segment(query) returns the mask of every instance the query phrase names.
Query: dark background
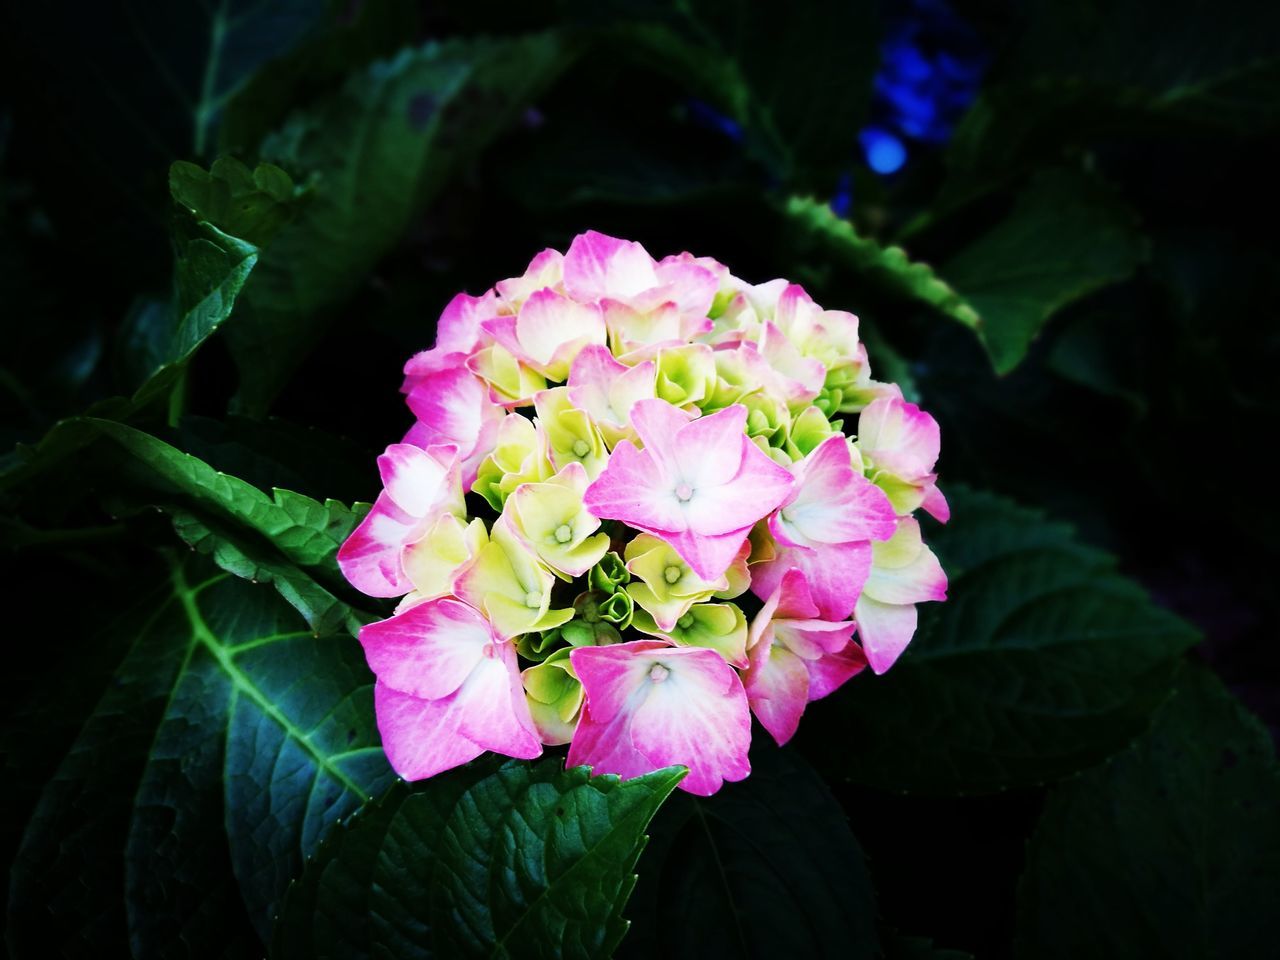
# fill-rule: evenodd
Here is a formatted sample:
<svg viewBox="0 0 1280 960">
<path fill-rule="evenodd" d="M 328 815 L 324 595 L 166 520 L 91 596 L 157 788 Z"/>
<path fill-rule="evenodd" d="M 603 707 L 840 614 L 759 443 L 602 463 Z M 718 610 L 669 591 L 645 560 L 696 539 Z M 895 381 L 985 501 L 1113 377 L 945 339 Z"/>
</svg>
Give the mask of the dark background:
<svg viewBox="0 0 1280 960">
<path fill-rule="evenodd" d="M 587 227 L 642 242 L 655 256 L 686 250 L 720 259 L 745 279 L 796 278 L 825 306 L 859 312 L 876 369 L 899 372 L 942 427 L 941 481 L 992 490 L 1075 526 L 1081 540 L 1114 554 L 1120 571 L 1201 631 L 1193 652 L 1272 733 L 1280 730 L 1279 596 L 1274 585 L 1280 524 L 1271 459 L 1280 401 L 1280 261 L 1273 206 L 1280 151 L 1276 6 L 1264 4 L 920 2 L 765 5 L 694 3 L 695 27 L 667 4 L 341 4 L 318 14 L 306 4 L 258 4 L 234 22 L 236 57 L 208 68 L 209 16 L 189 4 L 12 4 L 0 18 L 0 302 L 5 344 L 0 365 L 4 447 L 34 443 L 56 422 L 137 387 L 141 304 L 169 296 L 174 226 L 185 218 L 166 186 L 172 160 L 272 159 L 317 198 L 334 184 L 334 165 L 318 180 L 270 135 L 299 110 L 333 120 L 326 102 L 369 63 L 426 39 L 521 36 L 548 28 L 564 30 L 563 64 L 484 138 L 477 135 L 512 76 L 450 103 L 433 149 L 449 157 L 410 182 L 395 222 L 377 223 L 382 206 L 354 190 L 360 265 L 299 320 L 283 369 L 245 380 L 252 348 L 215 334 L 186 371 L 180 423 L 160 403 L 127 418 L 254 482 L 351 502 L 373 496 L 372 456 L 410 424 L 396 387 L 403 359 L 432 342 L 434 317 L 458 289 L 476 294 Z M 15 848 L 32 807 L 124 651 L 99 632 L 162 574 L 156 549 L 174 541 L 160 515 L 112 517 L 118 477 L 87 456 L 6 493 L 3 545 L 10 616 L 5 645 L 7 851 Z M 912 796 L 827 778 L 871 865 L 883 925 L 981 956 L 1011 956 L 1026 848 L 1050 788 L 1024 785 L 979 796 Z M 785 207 L 789 197 L 814 197 L 879 245 L 901 244 L 990 319 L 986 342 L 886 270 L 798 226 Z M 409 124 L 434 122 L 438 94 L 408 100 Z M 298 427 L 325 433 L 323 458 L 291 440 Z M 1264 903 L 1275 873 L 1258 875 L 1253 892 Z M 320 233 L 295 249 L 342 245 Z M 734 63 L 737 80 L 719 78 L 715 64 Z M 216 103 L 203 126 L 198 104 Z"/>
</svg>

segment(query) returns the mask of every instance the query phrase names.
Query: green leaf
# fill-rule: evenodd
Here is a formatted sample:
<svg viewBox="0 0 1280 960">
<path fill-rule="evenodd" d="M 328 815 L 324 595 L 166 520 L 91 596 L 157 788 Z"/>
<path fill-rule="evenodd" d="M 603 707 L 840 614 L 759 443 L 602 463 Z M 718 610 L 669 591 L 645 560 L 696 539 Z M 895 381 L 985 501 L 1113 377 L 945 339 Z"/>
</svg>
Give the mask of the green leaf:
<svg viewBox="0 0 1280 960">
<path fill-rule="evenodd" d="M 91 463 L 105 494 L 126 510 L 141 501 L 161 508 L 171 515 L 176 531 L 190 545 L 211 556 L 224 569 L 242 578 L 272 582 L 317 631 L 324 632 L 343 626 L 354 632 L 361 619 L 328 589 L 343 582 L 336 563 L 336 551 L 368 509 L 363 504 L 352 507 L 330 499 L 322 503 L 302 494 L 276 488 L 270 496 L 239 478 L 231 476 L 143 431 L 110 420 L 82 417 L 60 422 L 28 456 L 28 463 L 3 477 L 9 487 L 27 481 L 68 460 L 81 472 Z M 103 440 L 92 454 L 84 448 Z"/>
<path fill-rule="evenodd" d="M 621 914 L 635 881 L 634 867 L 645 841 L 645 826 L 685 773 L 676 767 L 621 782 L 616 776 L 591 777 L 587 768 L 564 769 L 560 760 L 548 758 L 535 764 L 484 760 L 408 789 L 399 786 L 333 833 L 289 893 L 273 936 L 272 958 L 359 957 L 610 957 L 628 927 Z"/>
<path fill-rule="evenodd" d="M 936 274 L 930 265 L 910 259 L 906 251 L 897 246 L 885 246 L 873 239 L 860 235 L 851 222 L 836 215 L 827 203 L 804 197 L 791 197 L 786 202 L 784 209 L 790 235 L 789 249 L 794 250 L 798 260 L 807 256 L 832 260 L 843 269 L 854 272 L 892 295 L 931 307 L 963 325 L 976 330 L 982 322 L 978 313 L 954 288 Z"/>
<path fill-rule="evenodd" d="M 258 248 L 205 222 L 179 225 L 175 239 L 174 293 L 170 301 L 144 301 L 127 323 L 130 357 L 145 375 L 122 413 L 133 412 L 174 387 L 201 344 L 231 315 L 237 299 L 258 260 Z"/>
<path fill-rule="evenodd" d="M 426 206 L 501 133 L 510 126 L 571 60 L 573 48 L 563 35 L 553 32 L 502 40 L 457 40 L 410 49 L 353 74 L 338 92 L 297 113 L 260 147 L 263 158 L 306 179 L 312 193 L 294 221 L 282 230 L 267 249 L 244 295 L 245 320 L 228 328 L 229 342 L 243 377 L 237 403 L 245 412 L 262 413 L 299 361 L 331 310 L 350 297 Z"/>
<path fill-rule="evenodd" d="M 1206 668 L 1188 665 L 1179 678 L 1178 688 L 1145 737 L 1106 764 L 1054 789 L 1029 844 L 1018 910 L 1018 955 L 1028 957 L 1260 957 L 1272 954 L 1280 937 L 1280 916 L 1274 908 L 1280 883 L 1280 774 L 1272 738 L 1260 722 L 1243 709 Z"/>
<path fill-rule="evenodd" d="M 653 841 L 635 898 L 635 926 L 624 945 L 624 956 L 684 958 L 717 957 L 754 958 L 840 956 L 855 960 L 879 956 L 875 899 L 864 857 L 841 808 L 816 773 L 793 750 L 781 750 L 762 740 L 759 731 L 751 753 L 752 771 L 747 780 L 727 784 L 709 799 L 681 795 L 668 804 L 653 825 Z"/>
<path fill-rule="evenodd" d="M 797 740 L 826 773 L 898 792 L 975 794 L 1063 779 L 1122 749 L 1146 728 L 1152 713 L 1168 695 L 1181 654 L 1199 639 L 1190 625 L 1151 603 L 1142 589 L 1116 572 L 1114 558 L 1076 541 L 1070 528 L 995 495 L 951 486 L 952 522 L 926 529 L 926 541 L 935 549 L 950 579 L 947 602 L 920 604 L 920 630 L 901 660 L 882 677 L 865 672 L 832 697 L 811 705 Z M 844 731 L 834 741 L 828 731 Z"/>
<path fill-rule="evenodd" d="M 207 171 L 195 163 L 178 161 L 170 166 L 169 187 L 173 199 L 199 220 L 220 224 L 222 229 L 259 247 L 266 243 L 292 218 L 299 191 L 287 173 L 276 166 L 262 162 L 253 171 L 233 157 L 220 157 Z"/>
<path fill-rule="evenodd" d="M 144 622 L 135 625 L 136 641 L 34 812 L 13 868 L 8 941 L 18 957 L 133 955 L 246 956 L 257 954 L 288 883 L 333 823 L 388 787 L 394 779 L 379 746 L 372 710 L 372 681 L 357 643 L 345 635 L 315 637 L 275 594 L 192 561 L 173 568 L 172 583 Z"/>
<path fill-rule="evenodd" d="M 1037 175 L 1006 218 L 947 261 L 941 269 L 979 316 L 978 332 L 998 373 L 1007 373 L 1018 364 L 1047 319 L 1064 306 L 1104 286 L 1128 277 L 1146 256 L 1146 244 L 1137 229 L 1134 216 L 1109 188 L 1069 171 L 1056 170 Z"/>
</svg>

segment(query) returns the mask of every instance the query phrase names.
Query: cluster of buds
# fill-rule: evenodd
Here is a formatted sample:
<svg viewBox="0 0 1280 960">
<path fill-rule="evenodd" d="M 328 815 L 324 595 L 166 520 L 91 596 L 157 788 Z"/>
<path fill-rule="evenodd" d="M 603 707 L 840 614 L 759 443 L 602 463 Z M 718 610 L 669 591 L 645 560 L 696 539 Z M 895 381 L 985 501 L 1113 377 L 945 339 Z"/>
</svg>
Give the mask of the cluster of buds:
<svg viewBox="0 0 1280 960">
<path fill-rule="evenodd" d="M 792 738 L 807 703 L 829 694 L 867 666 L 880 674 L 893 664 L 915 633 L 917 602 L 945 599 L 946 579 L 912 515 L 918 508 L 945 522 L 948 510 L 933 473 L 939 450 L 938 424 L 891 385 L 873 381 L 854 314 L 820 308 L 799 286 L 780 280 L 750 286 L 714 260 L 683 254 L 655 261 L 640 244 L 589 232 L 575 238 L 566 254 L 544 250 L 524 272 L 478 297 L 457 295 L 438 321 L 436 346 L 407 362 L 403 390 L 417 423 L 377 460 L 385 489 L 338 555 L 345 577 L 368 596 L 401 598 L 392 618 L 366 625 L 359 636 L 373 672 L 378 726 L 391 764 L 406 779 L 426 778 L 490 751 L 530 759 L 548 745 L 569 744 L 567 762 L 629 777 L 677 763 L 690 769 L 681 788 L 704 796 L 748 775 L 752 712 L 779 744 Z"/>
</svg>

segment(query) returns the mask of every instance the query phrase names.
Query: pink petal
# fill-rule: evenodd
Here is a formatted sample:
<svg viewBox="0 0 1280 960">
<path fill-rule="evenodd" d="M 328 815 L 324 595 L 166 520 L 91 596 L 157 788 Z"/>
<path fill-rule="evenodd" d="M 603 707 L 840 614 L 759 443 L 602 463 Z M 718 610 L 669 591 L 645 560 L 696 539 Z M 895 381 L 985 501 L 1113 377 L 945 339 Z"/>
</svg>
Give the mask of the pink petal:
<svg viewBox="0 0 1280 960">
<path fill-rule="evenodd" d="M 568 381 L 570 402 L 578 409 L 588 413 L 595 419 L 608 419 L 612 422 L 618 423 L 610 414 L 609 393 L 610 384 L 630 369 L 615 359 L 606 346 L 591 344 L 582 349 L 572 364 Z"/>
<path fill-rule="evenodd" d="M 717 535 L 699 534 L 688 530 L 676 532 L 645 528 L 649 532 L 660 537 L 670 544 L 701 578 L 708 581 L 718 581 L 734 562 L 751 529 L 750 525 L 739 530 Z"/>
<path fill-rule="evenodd" d="M 639 400 L 631 409 L 631 420 L 648 454 L 660 469 L 664 477 L 678 477 L 681 465 L 676 447 L 676 438 L 681 429 L 691 421 L 693 415 L 676 407 L 661 398 Z"/>
<path fill-rule="evenodd" d="M 655 465 L 649 450 L 639 452 L 629 440 L 619 442 L 610 456 L 605 469 L 585 491 L 583 504 L 591 514 L 601 519 L 620 519 L 632 525 L 651 532 L 683 529 L 686 523 L 683 510 L 674 493 L 674 484 L 664 481 L 662 471 Z"/>
<path fill-rule="evenodd" d="M 457 600 L 447 598 L 427 601 L 416 605 L 393 617 L 365 625 L 360 629 L 360 639 L 370 668 L 386 686 L 418 698 L 439 700 L 457 691 L 486 656 L 485 647 L 498 641 L 488 621 L 473 608 Z"/>
<path fill-rule="evenodd" d="M 407 393 L 418 378 L 451 365 L 450 355 L 459 353 L 465 356 L 472 353 L 480 346 L 482 338 L 481 322 L 497 315 L 498 303 L 492 290 L 479 297 L 473 297 L 460 292 L 448 304 L 437 322 L 436 339 L 432 349 L 415 354 L 404 366 L 405 382 L 402 391 Z"/>
<path fill-rule="evenodd" d="M 689 774 L 680 784 L 681 789 L 704 797 L 717 791 L 725 780 L 738 781 L 749 775 L 750 715 L 746 696 L 737 673 L 715 651 L 698 648 L 678 648 L 657 653 L 660 665 L 671 671 L 663 682 L 651 682 L 648 694 L 636 709 L 631 721 L 631 736 L 634 747 L 658 768 L 681 763 L 689 768 Z"/>
<path fill-rule="evenodd" d="M 370 511 L 339 549 L 337 559 L 340 568 L 347 580 L 362 593 L 375 597 L 395 597 L 404 595 L 413 588 L 401 564 L 401 554 L 405 545 L 417 539 L 425 532 L 427 521 L 410 515 L 396 506 L 387 493 L 383 491 L 378 497 Z"/>
<path fill-rule="evenodd" d="M 544 288 L 557 286 L 561 281 L 563 270 L 563 256 L 558 251 L 548 248 L 539 253 L 532 259 L 525 272 L 521 277 L 501 281 L 496 285 L 496 289 L 503 299 L 509 302 L 520 301 L 536 291 Z"/>
<path fill-rule="evenodd" d="M 859 644 L 851 642 L 840 652 L 826 655 L 816 660 L 805 660 L 804 664 L 809 674 L 809 700 L 813 701 L 827 696 L 865 668 L 868 663 Z"/>
<path fill-rule="evenodd" d="M 743 435 L 739 433 L 737 440 L 742 455 L 738 472 L 726 482 L 718 486 L 702 486 L 694 484 L 694 495 L 684 506 L 690 529 L 701 534 L 714 536 L 752 525 L 772 512 L 789 494 L 795 482 L 790 471 L 773 460 Z M 685 457 L 694 457 L 693 448 L 686 448 Z"/>
<path fill-rule="evenodd" d="M 944 495 L 935 483 L 928 486 L 925 491 L 924 499 L 921 505 L 926 512 L 935 519 L 944 524 L 950 521 L 950 507 Z"/>
<path fill-rule="evenodd" d="M 915 404 L 909 403 L 896 396 L 877 398 L 863 410 L 858 420 L 858 443 L 860 448 L 876 465 L 900 477 L 910 480 L 924 477 L 932 471 L 940 451 L 940 430 L 935 420 Z"/>
<path fill-rule="evenodd" d="M 623 710 L 632 694 L 644 681 L 649 665 L 640 655 L 656 650 L 671 649 L 671 645 L 654 640 L 643 640 L 598 647 L 575 647 L 570 654 L 571 663 L 583 686 L 586 704 L 598 724 L 610 721 Z"/>
<path fill-rule="evenodd" d="M 917 626 L 917 608 L 912 604 L 899 605 L 882 603 L 864 595 L 858 602 L 855 617 L 858 627 L 858 635 L 868 663 L 876 674 L 883 674 L 893 665 L 912 639 Z"/>
<path fill-rule="evenodd" d="M 752 712 L 780 746 L 789 741 L 796 731 L 809 697 L 809 674 L 804 661 L 785 648 L 774 644 L 760 644 L 751 651 L 751 666 L 743 673 L 742 680 Z"/>
<path fill-rule="evenodd" d="M 435 372 L 421 379 L 408 394 L 407 403 L 422 426 L 414 440 L 424 441 L 419 445 L 456 444 L 462 457 L 467 458 L 478 444 L 487 424 L 499 422 L 505 414 L 500 406 L 492 402 L 487 385 L 466 368 L 464 358 L 455 366 Z"/>
<path fill-rule="evenodd" d="M 408 514 L 415 517 L 428 517 L 450 500 L 451 487 L 459 482 L 457 475 L 457 447 L 452 445 L 438 445 L 425 450 L 415 445 L 401 443 L 389 445 L 377 461 L 383 484 L 389 497 Z"/>
<path fill-rule="evenodd" d="M 551 290 L 544 289 L 532 294 L 521 306 L 515 324 L 515 329 L 521 350 L 520 355 L 526 356 L 536 368 L 542 368 L 543 373 L 554 361 L 561 361 L 565 347 L 583 342 L 603 345 L 605 341 L 605 326 L 599 307 L 578 303 Z"/>
<path fill-rule="evenodd" d="M 407 780 L 421 780 L 470 761 L 483 753 L 484 749 L 458 732 L 459 714 L 451 709 L 452 700 L 423 700 L 393 689 L 380 681 L 375 684 L 374 701 L 378 727 L 388 761 L 397 774 Z"/>
<path fill-rule="evenodd" d="M 745 430 L 748 413 L 744 405 L 736 404 L 712 414 L 695 419 L 680 428 L 674 438 L 674 456 L 679 466 L 679 476 L 695 490 L 724 485 L 738 474 L 743 463 Z M 739 522 L 730 525 L 734 528 L 743 525 Z"/>
<path fill-rule="evenodd" d="M 625 241 L 593 231 L 588 231 L 574 238 L 564 260 L 564 284 L 567 293 L 576 300 L 588 302 L 604 297 L 624 298 L 640 293 L 657 285 L 658 280 L 652 259 L 639 243 Z"/>
<path fill-rule="evenodd" d="M 584 703 L 570 745 L 566 761 L 568 767 L 584 765 L 590 766 L 595 774 L 613 774 L 625 778 L 631 778 L 651 772 L 658 768 L 634 748 L 631 738 L 629 713 L 618 713 L 608 720 L 597 719 L 588 704 Z"/>
<path fill-rule="evenodd" d="M 681 313 L 705 317 L 711 307 L 719 286 L 719 281 L 712 271 L 694 262 L 677 261 L 667 258 L 658 264 L 655 272 L 659 283 L 666 288 L 665 293 Z"/>
<path fill-rule="evenodd" d="M 776 558 L 753 566 L 752 590 L 758 597 L 767 598 L 778 586 L 787 570 L 795 568 L 803 573 L 821 618 L 830 621 L 844 620 L 851 614 L 870 572 L 872 555 L 870 542 L 852 542 L 844 544 L 815 544 L 812 548 L 779 546 Z"/>
<path fill-rule="evenodd" d="M 458 729 L 462 735 L 491 751 L 516 758 L 529 759 L 539 756 L 542 751 L 542 743 L 532 719 L 520 677 L 514 644 L 508 642 L 498 642 L 489 647 L 490 655 L 483 658 L 457 693 L 455 707 L 460 713 Z"/>
<path fill-rule="evenodd" d="M 815 542 L 838 543 L 856 540 L 883 540 L 892 536 L 898 522 L 895 512 L 886 494 L 852 468 L 847 442 L 842 435 L 833 435 L 825 440 L 794 468 L 796 479 L 795 491 L 770 524 L 775 537 L 787 544 L 808 546 Z"/>
</svg>

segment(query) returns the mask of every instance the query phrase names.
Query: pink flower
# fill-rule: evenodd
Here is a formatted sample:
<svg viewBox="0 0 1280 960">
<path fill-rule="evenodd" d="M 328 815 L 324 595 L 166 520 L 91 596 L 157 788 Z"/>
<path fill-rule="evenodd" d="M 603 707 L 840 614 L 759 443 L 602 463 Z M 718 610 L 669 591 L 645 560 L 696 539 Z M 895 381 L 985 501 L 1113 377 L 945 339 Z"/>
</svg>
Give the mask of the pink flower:
<svg viewBox="0 0 1280 960">
<path fill-rule="evenodd" d="M 407 594 L 413 587 L 401 561 L 406 547 L 424 536 L 438 518 L 445 513 L 464 514 L 457 448 L 447 444 L 424 449 L 408 444 L 392 444 L 377 460 L 384 487 L 369 513 L 339 549 L 337 559 L 343 573 L 351 584 L 370 597 L 394 597 Z"/>
<path fill-rule="evenodd" d="M 750 633 L 750 665 L 741 678 L 752 710 L 779 745 L 785 744 L 796 731 L 806 704 L 828 694 L 864 668 L 867 663 L 858 645 L 851 640 L 855 625 L 847 621 L 828 621 L 820 618 L 803 573 L 793 568 L 787 572 L 752 623 Z"/>
<path fill-rule="evenodd" d="M 611 444 L 633 433 L 630 422 L 630 410 L 639 399 L 653 399 L 655 387 L 655 366 L 652 360 L 629 367 L 615 360 L 607 348 L 593 345 L 583 349 L 573 363 L 568 382 L 570 400 L 573 406 L 587 414 Z"/>
<path fill-rule="evenodd" d="M 736 673 L 717 652 L 706 648 L 672 647 L 656 641 L 635 641 L 607 646 L 574 648 L 569 657 L 586 693 L 581 716 L 569 750 L 567 765 L 591 764 L 595 772 L 631 777 L 677 763 L 689 767 L 689 774 L 680 784 L 681 789 L 704 797 L 717 791 L 724 781 L 738 781 L 749 775 L 750 716 L 745 692 Z"/>
<path fill-rule="evenodd" d="M 884 488 L 898 513 L 904 516 L 921 506 L 934 518 L 946 523 L 950 515 L 946 500 L 937 488 L 934 467 L 940 452 L 940 430 L 934 418 L 914 404 L 905 401 L 895 387 L 895 394 L 874 399 L 859 416 L 857 445 L 873 479 Z"/>
<path fill-rule="evenodd" d="M 429 371 L 415 378 L 406 399 L 417 420 L 402 442 L 425 448 L 440 444 L 452 444 L 458 448 L 464 488 L 469 490 L 474 481 L 479 464 L 492 450 L 505 410 L 493 402 L 487 385 L 467 369 L 465 354 L 450 354 L 443 368 Z"/>
<path fill-rule="evenodd" d="M 868 661 L 874 672 L 879 675 L 889 669 L 902 653 L 913 637 L 917 624 L 916 603 L 946 600 L 947 578 L 935 555 L 923 542 L 918 521 L 904 517 L 891 540 L 873 546 L 872 565 L 854 613 L 860 639 Z"/>
<path fill-rule="evenodd" d="M 389 619 L 364 626 L 359 635 L 370 667 L 376 675 L 375 703 L 378 725 L 389 762 L 399 775 L 409 780 L 423 779 L 472 760 L 486 750 L 524 759 L 539 756 L 542 746 L 531 717 L 520 678 L 514 644 L 497 636 L 484 618 L 474 609 L 456 599 L 444 598 L 422 602 Z"/>
<path fill-rule="evenodd" d="M 449 358 L 454 354 L 470 355 L 482 345 L 482 322 L 498 315 L 498 299 L 492 290 L 477 298 L 461 293 L 455 296 L 446 307 L 438 321 L 435 345 L 431 349 L 417 353 L 406 362 L 404 369 L 405 380 L 401 390 L 408 395 L 422 377 L 451 365 L 455 362 Z"/>
<path fill-rule="evenodd" d="M 702 579 L 718 580 L 732 563 L 754 523 L 772 511 L 788 496 L 793 482 L 789 471 L 772 460 L 745 437 L 746 407 L 736 404 L 709 416 L 691 420 L 689 414 L 658 398 L 635 402 L 630 417 L 645 447 L 640 451 L 627 439 L 618 443 L 605 469 L 586 491 L 584 502 L 589 512 L 602 519 L 616 519 L 666 540 Z"/>
<path fill-rule="evenodd" d="M 870 540 L 884 540 L 893 534 L 897 521 L 892 506 L 884 493 L 854 469 L 845 437 L 835 434 L 822 442 L 803 460 L 792 466 L 796 487 L 769 521 L 769 529 L 779 544 L 775 558 L 753 566 L 752 591 L 765 600 L 779 588 L 787 569 L 801 570 L 822 619 L 840 621 L 851 615 L 870 569 L 871 552 Z"/>
<path fill-rule="evenodd" d="M 542 289 L 531 294 L 521 305 L 515 317 L 505 316 L 484 322 L 484 330 L 515 357 L 551 380 L 562 381 L 567 377 L 570 365 L 581 350 L 589 344 L 603 345 L 606 340 L 606 329 L 599 305 L 577 302 L 551 289 Z"/>
</svg>

